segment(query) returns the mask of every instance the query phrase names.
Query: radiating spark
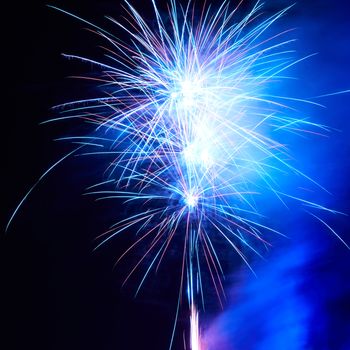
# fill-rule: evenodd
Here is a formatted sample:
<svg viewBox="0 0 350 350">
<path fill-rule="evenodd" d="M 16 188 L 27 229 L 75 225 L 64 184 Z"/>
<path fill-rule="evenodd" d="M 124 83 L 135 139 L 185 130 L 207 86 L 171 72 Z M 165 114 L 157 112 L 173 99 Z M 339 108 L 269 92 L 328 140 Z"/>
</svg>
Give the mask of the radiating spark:
<svg viewBox="0 0 350 350">
<path fill-rule="evenodd" d="M 186 194 L 185 201 L 186 205 L 190 208 L 195 208 L 197 206 L 199 198 L 198 197 L 198 196 L 192 193 L 188 193 L 190 194 Z"/>
</svg>

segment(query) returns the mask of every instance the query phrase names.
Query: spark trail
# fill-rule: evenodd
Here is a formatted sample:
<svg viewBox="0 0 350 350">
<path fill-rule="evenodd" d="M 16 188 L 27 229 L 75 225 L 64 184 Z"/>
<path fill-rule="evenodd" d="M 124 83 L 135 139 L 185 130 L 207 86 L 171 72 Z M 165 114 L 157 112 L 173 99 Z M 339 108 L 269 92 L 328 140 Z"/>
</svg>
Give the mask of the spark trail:
<svg viewBox="0 0 350 350">
<path fill-rule="evenodd" d="M 239 14 L 240 4 L 232 8 L 226 0 L 217 9 L 205 4 L 199 8 L 190 1 L 184 6 L 170 0 L 167 13 L 162 13 L 152 0 L 155 22 L 149 22 L 126 0 L 125 9 L 129 17 L 123 23 L 108 17 L 130 40 L 127 44 L 114 34 L 69 13 L 85 23 L 106 42 L 104 62 L 74 55 L 65 56 L 96 65 L 101 71 L 100 76 L 91 78 L 100 84 L 106 96 L 60 105 L 61 116 L 53 120 L 80 119 L 92 126 L 90 135 L 65 138 L 79 144 L 81 154 L 113 158 L 106 170 L 107 178 L 89 188 L 89 193 L 101 199 L 116 198 L 137 209 L 133 213 L 119 221 L 99 237 L 98 248 L 124 232 L 137 232 L 137 239 L 118 259 L 117 263 L 141 245 L 147 245 L 146 252 L 128 274 L 124 283 L 143 266 L 147 267 L 137 288 L 137 294 L 152 270 L 158 269 L 174 240 L 182 242 L 182 250 L 178 252 L 181 269 L 179 284 L 179 309 L 186 292 L 190 313 L 190 344 L 192 350 L 204 350 L 200 343 L 199 310 L 205 307 L 205 292 L 209 287 L 203 285 L 201 276 L 205 273 L 209 275 L 220 304 L 224 303 L 225 295 L 222 280 L 224 273 L 219 253 L 214 245 L 219 237 L 249 265 L 248 251 L 259 255 L 259 244 L 263 247 L 270 245 L 264 237 L 266 232 L 281 234 L 264 223 L 256 198 L 266 193 L 273 194 L 282 206 L 287 199 L 293 199 L 311 210 L 331 210 L 293 194 L 284 193 L 279 183 L 279 175 L 288 174 L 315 183 L 291 164 L 287 146 L 278 141 L 283 133 L 296 134 L 324 133 L 328 131 L 326 127 L 309 121 L 298 113 L 296 105 L 300 103 L 317 103 L 269 93 L 270 89 L 284 81 L 287 69 L 310 56 L 295 60 L 288 31 L 271 34 L 271 28 L 290 8 L 284 9 L 270 16 L 262 15 L 263 4 L 259 0 L 244 17 Z"/>
</svg>

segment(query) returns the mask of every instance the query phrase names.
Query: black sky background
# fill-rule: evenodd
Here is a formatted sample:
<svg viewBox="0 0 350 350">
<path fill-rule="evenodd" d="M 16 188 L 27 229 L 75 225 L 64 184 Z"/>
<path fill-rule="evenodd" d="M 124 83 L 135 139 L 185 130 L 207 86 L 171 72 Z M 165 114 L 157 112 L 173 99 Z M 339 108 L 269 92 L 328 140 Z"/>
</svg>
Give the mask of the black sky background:
<svg viewBox="0 0 350 350">
<path fill-rule="evenodd" d="M 122 276 L 112 266 L 120 248 L 116 245 L 93 253 L 94 239 L 111 221 L 113 214 L 108 203 L 94 203 L 93 198 L 81 197 L 84 190 L 98 174 L 98 163 L 95 169 L 84 159 L 71 159 L 54 171 L 31 195 L 19 212 L 8 232 L 1 235 L 0 251 L 1 273 L 1 313 L 0 348 L 5 350 L 30 349 L 44 350 L 97 349 L 101 350 L 130 349 L 167 349 L 171 334 L 176 304 L 177 287 L 175 281 L 178 275 L 176 267 L 160 271 L 159 281 L 147 285 L 141 297 L 133 300 L 131 288 L 121 289 Z M 74 53 L 82 55 L 98 54 L 98 43 L 93 41 L 95 37 L 83 30 L 84 25 L 45 6 L 47 1 L 15 2 L 3 8 L 2 17 L 11 19 L 3 28 L 2 56 L 7 61 L 3 64 L 4 90 L 2 109 L 2 133 L 5 144 L 2 168 L 3 227 L 23 195 L 48 167 L 71 148 L 65 144 L 51 141 L 74 130 L 75 125 L 59 124 L 39 127 L 39 123 L 54 115 L 50 108 L 57 104 L 94 94 L 95 90 L 90 84 L 67 78 L 71 75 L 83 75 L 93 69 L 81 63 L 63 58 L 60 53 Z M 121 7 L 118 1 L 90 1 L 56 1 L 51 3 L 104 26 L 103 16 L 107 14 L 119 18 Z M 345 1 L 336 2 L 319 1 L 317 9 L 314 1 L 299 1 L 298 10 L 311 14 L 316 11 L 319 18 L 329 18 L 331 8 L 343 22 L 346 29 L 348 17 L 339 15 L 349 10 Z M 340 304 L 339 321 L 350 314 L 349 300 L 342 300 Z M 349 185 L 340 198 L 343 208 L 350 208 L 348 201 Z M 182 334 L 178 331 L 174 349 L 181 348 Z M 186 315 L 182 315 L 179 328 L 186 327 Z M 274 1 L 270 8 L 288 3 Z M 329 350 L 344 349 L 337 345 L 330 345 Z M 343 231 L 347 230 L 348 224 L 342 221 Z M 337 259 L 336 250 L 328 258 Z M 346 146 L 341 152 L 348 155 Z M 150 13 L 147 5 L 145 14 Z"/>
</svg>

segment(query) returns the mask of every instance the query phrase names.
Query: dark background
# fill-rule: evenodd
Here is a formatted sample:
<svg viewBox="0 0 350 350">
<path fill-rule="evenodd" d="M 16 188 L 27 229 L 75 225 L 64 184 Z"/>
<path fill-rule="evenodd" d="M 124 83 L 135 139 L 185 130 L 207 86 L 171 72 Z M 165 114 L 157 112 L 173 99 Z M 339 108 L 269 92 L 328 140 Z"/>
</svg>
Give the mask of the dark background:
<svg viewBox="0 0 350 350">
<path fill-rule="evenodd" d="M 147 284 L 141 296 L 134 299 L 132 286 L 121 290 L 123 271 L 111 270 L 123 242 L 93 253 L 95 237 L 112 222 L 114 212 L 120 211 L 120 207 L 111 208 L 109 203 L 94 203 L 92 198 L 81 196 L 85 188 L 96 181 L 101 164 L 92 165 L 86 159 L 74 158 L 61 165 L 38 186 L 18 213 L 8 232 L 1 234 L 0 258 L 1 262 L 1 313 L 0 349 L 34 349 L 167 349 L 170 339 L 176 306 L 176 269 L 164 269 L 159 276 Z M 3 9 L 2 20 L 10 19 L 2 30 L 3 82 L 2 133 L 5 144 L 2 162 L 3 228 L 21 198 L 46 169 L 70 149 L 67 144 L 51 141 L 58 137 L 72 134 L 76 125 L 60 123 L 48 126 L 38 124 L 56 114 L 50 108 L 59 103 L 94 95 L 95 91 L 91 84 L 66 77 L 92 72 L 93 67 L 63 58 L 61 52 L 98 57 L 99 53 L 95 36 L 84 31 L 85 25 L 45 6 L 46 2 L 37 1 L 11 4 Z M 349 275 L 350 252 L 329 234 L 307 222 L 291 232 L 295 246 L 305 239 L 317 250 L 300 273 L 303 279 L 302 294 L 311 306 L 305 344 L 293 349 L 314 349 L 345 350 L 350 348 L 348 334 L 350 334 Z M 345 1 L 299 1 L 287 19 L 288 25 L 297 27 L 298 49 L 304 54 L 319 52 L 317 57 L 305 63 L 299 71 L 306 97 L 350 88 L 349 76 L 350 49 L 349 32 L 350 14 Z M 340 95 L 322 100 L 328 107 L 317 115 L 321 122 L 342 131 L 315 146 L 314 140 L 304 144 L 312 161 L 306 166 L 333 194 L 328 204 L 344 212 L 350 213 L 348 177 L 349 173 L 349 95 Z M 118 1 L 55 1 L 50 3 L 79 15 L 105 27 L 104 14 L 120 19 L 121 7 Z M 330 219 L 338 233 L 348 241 L 349 222 L 345 216 Z M 181 315 L 174 348 L 181 349 L 182 337 L 181 327 L 186 327 L 186 314 Z M 267 1 L 267 11 L 289 3 L 285 1 Z M 262 349 L 258 342 L 251 344 L 241 342 L 238 349 Z M 136 4 L 144 15 L 151 14 L 150 6 Z M 282 250 L 291 247 L 289 243 L 280 245 Z M 283 349 L 275 345 L 272 349 Z"/>
</svg>

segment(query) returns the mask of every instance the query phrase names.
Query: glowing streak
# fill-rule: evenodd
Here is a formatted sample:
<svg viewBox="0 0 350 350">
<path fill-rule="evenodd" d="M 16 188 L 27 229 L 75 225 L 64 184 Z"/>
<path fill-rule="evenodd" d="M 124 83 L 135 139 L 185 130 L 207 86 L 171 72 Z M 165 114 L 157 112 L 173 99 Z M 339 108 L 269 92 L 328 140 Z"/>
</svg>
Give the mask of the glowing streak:
<svg viewBox="0 0 350 350">
<path fill-rule="evenodd" d="M 200 340 L 199 325 L 199 317 L 198 312 L 195 307 L 196 306 L 192 305 L 191 310 L 190 322 L 191 336 L 190 335 L 191 343 L 191 349 L 194 350 L 201 350 Z"/>
</svg>

